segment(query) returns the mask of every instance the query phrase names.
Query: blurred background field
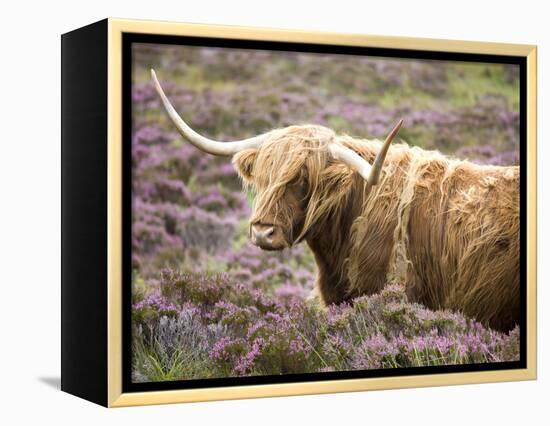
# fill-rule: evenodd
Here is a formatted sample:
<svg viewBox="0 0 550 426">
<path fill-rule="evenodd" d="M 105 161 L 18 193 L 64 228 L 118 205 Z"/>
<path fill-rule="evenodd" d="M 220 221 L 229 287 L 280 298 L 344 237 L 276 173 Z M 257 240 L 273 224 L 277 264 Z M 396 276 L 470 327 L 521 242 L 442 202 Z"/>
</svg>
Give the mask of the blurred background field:
<svg viewBox="0 0 550 426">
<path fill-rule="evenodd" d="M 247 242 L 251 197 L 244 192 L 229 159 L 206 155 L 181 140 L 164 113 L 151 83 L 149 70 L 154 67 L 169 98 L 188 123 L 201 134 L 220 140 L 239 139 L 291 124 L 316 123 L 360 138 L 382 138 L 399 118 L 405 119 L 400 137 L 410 144 L 481 163 L 510 166 L 519 162 L 519 70 L 517 66 L 245 50 L 138 44 L 133 46 L 132 225 L 134 328 L 133 378 L 137 381 L 188 379 L 257 374 L 269 374 L 516 360 L 519 330 L 505 336 L 452 312 L 431 312 L 407 302 L 398 287 L 384 296 L 365 297 L 357 306 L 343 306 L 324 311 L 307 299 L 315 280 L 315 263 L 304 244 L 281 253 L 264 253 Z"/>
</svg>

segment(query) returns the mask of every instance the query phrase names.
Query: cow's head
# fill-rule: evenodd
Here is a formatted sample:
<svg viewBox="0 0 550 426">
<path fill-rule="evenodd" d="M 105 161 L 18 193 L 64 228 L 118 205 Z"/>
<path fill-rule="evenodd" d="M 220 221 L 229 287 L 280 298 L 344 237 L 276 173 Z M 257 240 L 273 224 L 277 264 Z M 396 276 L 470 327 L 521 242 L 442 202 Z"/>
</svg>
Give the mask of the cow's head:
<svg viewBox="0 0 550 426">
<path fill-rule="evenodd" d="M 265 250 L 281 250 L 304 238 L 311 226 L 322 213 L 323 200 L 331 197 L 336 198 L 342 191 L 343 186 L 340 177 L 350 175 L 342 172 L 342 168 L 355 171 L 371 185 L 377 185 L 388 148 L 402 124 L 402 119 L 390 133 L 381 147 L 372 165 L 353 150 L 337 142 L 333 131 L 325 127 L 312 125 L 294 126 L 273 130 L 264 134 L 240 141 L 226 142 L 214 141 L 199 134 L 189 127 L 171 105 L 152 70 L 152 77 L 157 91 L 169 116 L 183 137 L 199 149 L 212 155 L 225 156 L 232 156 L 233 163 L 243 181 L 255 194 L 255 206 L 250 222 L 250 238 L 253 243 Z"/>
</svg>

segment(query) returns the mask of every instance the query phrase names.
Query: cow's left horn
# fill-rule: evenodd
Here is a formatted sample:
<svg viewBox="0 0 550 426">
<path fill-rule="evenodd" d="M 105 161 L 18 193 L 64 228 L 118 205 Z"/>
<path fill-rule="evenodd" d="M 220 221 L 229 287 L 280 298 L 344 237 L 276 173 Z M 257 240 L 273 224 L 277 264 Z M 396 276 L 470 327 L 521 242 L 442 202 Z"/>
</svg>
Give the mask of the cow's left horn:
<svg viewBox="0 0 550 426">
<path fill-rule="evenodd" d="M 377 155 L 374 162 L 368 179 L 367 180 L 371 185 L 375 185 L 378 183 L 384 161 L 388 151 L 390 145 L 402 126 L 403 120 L 401 119 L 395 126 L 386 138 L 383 144 L 381 149 Z"/>
<path fill-rule="evenodd" d="M 259 148 L 265 139 L 265 134 L 238 141 L 226 142 L 217 141 L 209 139 L 195 132 L 178 114 L 166 96 L 156 76 L 155 70 L 151 69 L 151 75 L 157 92 L 161 99 L 165 109 L 171 119 L 176 126 L 181 135 L 199 149 L 210 154 L 221 156 L 231 156 L 242 150 L 250 148 Z"/>
<path fill-rule="evenodd" d="M 372 166 L 366 160 L 361 157 L 354 151 L 341 145 L 332 143 L 328 147 L 331 154 L 335 159 L 339 160 L 348 165 L 355 170 L 371 185 L 375 185 L 378 183 L 384 161 L 391 143 L 399 131 L 404 121 L 400 120 L 387 137 L 378 153 Z"/>
</svg>

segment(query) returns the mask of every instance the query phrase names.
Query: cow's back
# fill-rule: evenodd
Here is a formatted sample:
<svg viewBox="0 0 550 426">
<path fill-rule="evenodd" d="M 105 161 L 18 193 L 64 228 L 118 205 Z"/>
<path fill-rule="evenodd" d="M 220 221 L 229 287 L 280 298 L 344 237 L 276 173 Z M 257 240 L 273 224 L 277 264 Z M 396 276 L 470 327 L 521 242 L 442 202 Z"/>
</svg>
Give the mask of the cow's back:
<svg viewBox="0 0 550 426">
<path fill-rule="evenodd" d="M 501 330 L 508 330 L 519 322 L 519 167 L 478 166 L 469 162 L 445 161 L 442 157 L 440 161 L 426 161 L 412 167 L 410 177 L 416 173 L 413 195 L 410 201 L 406 227 L 400 235 L 406 256 L 406 280 L 410 299 L 422 303 L 431 308 L 447 308 L 461 311 L 468 316 Z"/>
</svg>

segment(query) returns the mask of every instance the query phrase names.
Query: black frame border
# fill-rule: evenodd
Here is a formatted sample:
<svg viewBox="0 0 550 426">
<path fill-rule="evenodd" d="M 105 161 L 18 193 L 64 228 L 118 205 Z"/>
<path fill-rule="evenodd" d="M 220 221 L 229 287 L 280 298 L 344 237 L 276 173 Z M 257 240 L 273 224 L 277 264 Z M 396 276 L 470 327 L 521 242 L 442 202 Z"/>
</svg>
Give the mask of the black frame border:
<svg viewBox="0 0 550 426">
<path fill-rule="evenodd" d="M 123 33 L 122 39 L 122 204 L 122 387 L 124 393 L 151 391 L 173 390 L 305 382 L 389 377 L 520 369 L 527 369 L 527 161 L 527 57 L 515 56 L 385 48 L 358 46 L 266 41 L 131 33 Z M 203 47 L 238 48 L 243 49 L 372 56 L 392 58 L 511 64 L 519 66 L 520 70 L 520 273 L 521 277 L 520 288 L 521 317 L 520 322 L 520 361 L 511 362 L 487 363 L 438 366 L 293 374 L 184 380 L 160 382 L 134 383 L 131 379 L 132 355 L 131 326 L 131 284 L 132 184 L 131 152 L 132 144 L 132 43 L 160 44 Z"/>
</svg>

